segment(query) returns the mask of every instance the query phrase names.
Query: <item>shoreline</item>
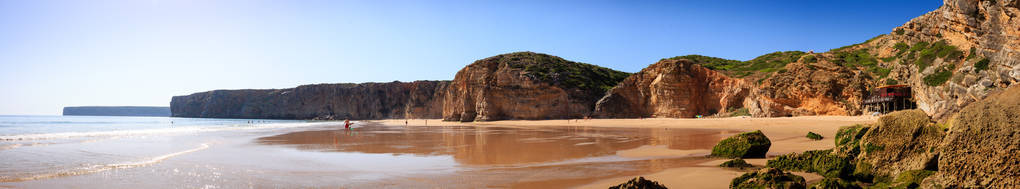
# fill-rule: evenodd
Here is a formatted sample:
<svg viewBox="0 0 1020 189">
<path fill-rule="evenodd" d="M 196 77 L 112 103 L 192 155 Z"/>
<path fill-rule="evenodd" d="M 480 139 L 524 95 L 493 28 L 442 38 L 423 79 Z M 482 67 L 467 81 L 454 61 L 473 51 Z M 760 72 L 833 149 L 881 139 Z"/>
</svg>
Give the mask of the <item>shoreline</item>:
<svg viewBox="0 0 1020 189">
<path fill-rule="evenodd" d="M 776 156 L 791 153 L 834 148 L 834 135 L 840 127 L 858 124 L 874 123 L 878 118 L 877 116 L 802 116 L 800 117 L 758 118 L 744 117 L 684 119 L 672 118 L 614 119 L 564 120 L 511 120 L 480 122 L 445 122 L 438 119 L 408 119 L 408 126 L 464 126 L 487 127 L 607 127 L 630 128 L 668 128 L 737 130 L 743 132 L 760 130 L 771 140 L 772 144 L 766 158 L 746 159 L 751 165 L 764 166 L 767 161 Z M 574 188 L 604 188 L 621 183 L 638 176 L 642 176 L 672 188 L 727 188 L 731 179 L 746 172 L 742 170 L 718 167 L 717 165 L 729 159 L 715 159 L 689 167 L 675 167 L 652 173 L 605 179 L 579 186 Z M 654 147 L 642 147 L 622 151 L 617 154 L 634 157 L 689 156 L 693 154 L 707 154 L 711 150 L 676 150 Z M 366 124 L 380 124 L 390 126 L 403 126 L 405 119 L 387 119 L 385 120 L 365 120 Z M 812 173 L 794 172 L 804 177 L 810 183 L 821 179 L 822 177 Z M 824 136 L 823 140 L 811 140 L 804 136 L 810 131 Z"/>
</svg>

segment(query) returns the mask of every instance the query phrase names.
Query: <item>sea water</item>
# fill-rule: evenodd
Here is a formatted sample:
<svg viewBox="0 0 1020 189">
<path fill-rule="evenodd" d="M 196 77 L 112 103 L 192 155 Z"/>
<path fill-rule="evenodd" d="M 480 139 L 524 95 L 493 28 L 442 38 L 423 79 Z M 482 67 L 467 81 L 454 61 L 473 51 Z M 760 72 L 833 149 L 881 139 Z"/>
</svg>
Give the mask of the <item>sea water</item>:
<svg viewBox="0 0 1020 189">
<path fill-rule="evenodd" d="M 152 165 L 173 157 L 207 149 L 216 143 L 215 139 L 208 136 L 225 136 L 217 133 L 245 133 L 316 126 L 328 123 L 291 120 L 190 118 L 160 117 L 92 116 L 20 116 L 0 115 L 0 183 L 22 182 L 80 175 L 100 173 L 107 171 Z"/>
</svg>

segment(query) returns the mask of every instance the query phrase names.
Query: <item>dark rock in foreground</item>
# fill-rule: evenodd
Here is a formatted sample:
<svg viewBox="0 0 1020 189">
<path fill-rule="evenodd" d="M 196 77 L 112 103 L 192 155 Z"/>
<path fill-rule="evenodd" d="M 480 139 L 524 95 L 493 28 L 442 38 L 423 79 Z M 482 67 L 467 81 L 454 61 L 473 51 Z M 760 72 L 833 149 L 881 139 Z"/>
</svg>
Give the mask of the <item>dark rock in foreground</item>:
<svg viewBox="0 0 1020 189">
<path fill-rule="evenodd" d="M 783 189 L 804 188 L 806 187 L 804 178 L 778 169 L 770 168 L 764 168 L 755 172 L 747 173 L 734 179 L 730 185 L 730 188 L 772 188 Z"/>
<path fill-rule="evenodd" d="M 644 179 L 643 177 L 637 177 L 625 183 L 618 185 L 610 187 L 608 188 L 612 189 L 666 189 L 666 187 L 654 181 Z"/>
<path fill-rule="evenodd" d="M 63 115 L 68 116 L 140 116 L 163 117 L 167 117 L 171 115 L 170 107 L 135 106 L 81 106 L 79 107 L 67 107 L 63 108 Z"/>
<path fill-rule="evenodd" d="M 717 145 L 713 147 L 711 155 L 716 157 L 735 158 L 764 158 L 766 154 L 771 146 L 771 141 L 759 130 L 752 132 L 748 132 L 739 134 L 720 141 Z"/>
</svg>

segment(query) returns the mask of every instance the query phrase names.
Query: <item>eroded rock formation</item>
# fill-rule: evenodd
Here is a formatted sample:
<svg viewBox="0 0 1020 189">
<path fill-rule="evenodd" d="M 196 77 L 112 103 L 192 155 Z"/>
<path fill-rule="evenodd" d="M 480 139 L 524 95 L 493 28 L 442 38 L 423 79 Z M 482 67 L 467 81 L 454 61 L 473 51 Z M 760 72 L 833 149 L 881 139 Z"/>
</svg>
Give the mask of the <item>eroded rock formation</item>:
<svg viewBox="0 0 1020 189">
<path fill-rule="evenodd" d="M 287 89 L 241 90 L 218 90 L 173 97 L 171 104 L 171 110 L 174 117 L 233 118 L 303 119 L 374 119 L 397 118 L 440 118 L 441 109 L 439 105 L 449 81 L 416 81 L 414 82 L 370 83 L 352 84 L 329 84 L 307 85 Z"/>
<path fill-rule="evenodd" d="M 861 140 L 861 147 L 862 151 L 858 159 L 859 167 L 867 167 L 871 169 L 873 174 L 883 176 L 891 176 L 898 175 L 902 172 L 911 170 L 934 169 L 937 156 L 935 151 L 945 135 L 943 131 L 936 126 L 925 113 L 919 110 L 906 110 L 892 113 L 879 119 L 878 123 L 867 132 Z"/>
<path fill-rule="evenodd" d="M 443 107 L 443 119 L 449 121 L 482 121 L 512 119 L 555 119 L 580 118 L 590 115 L 594 108 L 595 102 L 604 94 L 607 89 L 627 77 L 626 73 L 592 65 L 564 60 L 558 57 L 532 52 L 519 52 L 494 56 L 477 61 L 467 66 L 458 72 L 447 91 Z"/>
<path fill-rule="evenodd" d="M 612 118 L 663 117 L 691 118 L 697 115 L 711 115 L 733 109 L 742 107 L 742 103 L 750 91 L 751 86 L 741 79 L 734 79 L 712 70 L 703 67 L 687 59 L 664 59 L 626 78 L 598 101 L 595 107 L 595 117 Z"/>
<path fill-rule="evenodd" d="M 1016 157 L 1020 149 L 1020 87 L 1012 87 L 1004 92 L 990 95 L 985 99 L 970 105 L 962 110 L 951 123 L 951 127 L 939 150 L 937 173 L 924 182 L 950 188 L 1007 188 L 1020 186 L 1020 158 Z"/>
</svg>

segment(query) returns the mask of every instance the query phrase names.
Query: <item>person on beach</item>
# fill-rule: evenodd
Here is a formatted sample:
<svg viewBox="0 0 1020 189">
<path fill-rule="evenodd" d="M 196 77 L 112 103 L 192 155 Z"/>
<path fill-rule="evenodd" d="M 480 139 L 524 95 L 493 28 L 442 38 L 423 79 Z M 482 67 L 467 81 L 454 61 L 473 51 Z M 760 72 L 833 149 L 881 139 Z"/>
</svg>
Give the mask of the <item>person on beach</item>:
<svg viewBox="0 0 1020 189">
<path fill-rule="evenodd" d="M 344 124 L 345 129 L 349 129 L 351 125 L 349 119 L 345 119 Z"/>
</svg>

